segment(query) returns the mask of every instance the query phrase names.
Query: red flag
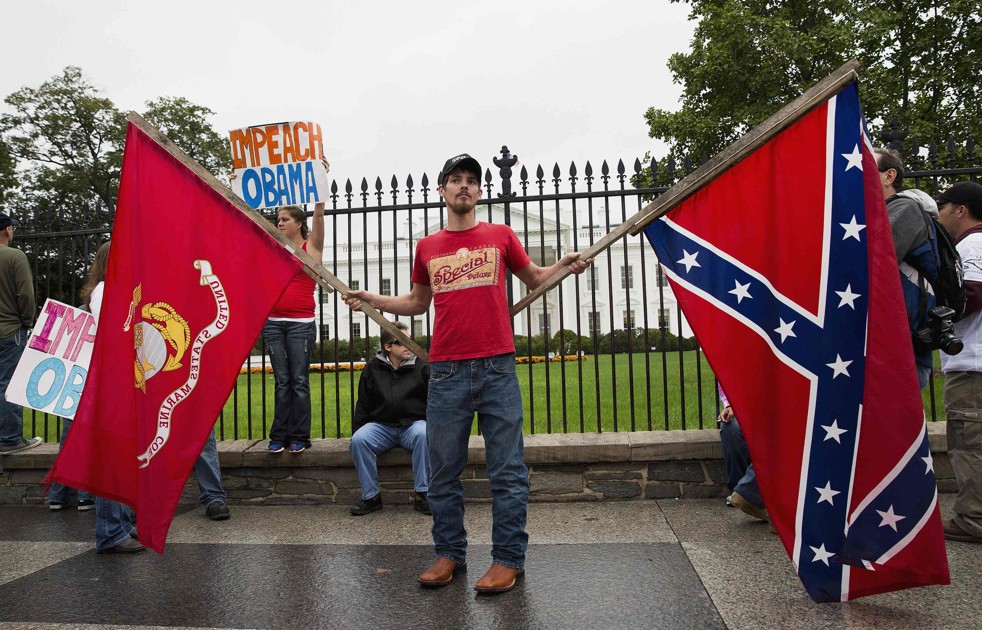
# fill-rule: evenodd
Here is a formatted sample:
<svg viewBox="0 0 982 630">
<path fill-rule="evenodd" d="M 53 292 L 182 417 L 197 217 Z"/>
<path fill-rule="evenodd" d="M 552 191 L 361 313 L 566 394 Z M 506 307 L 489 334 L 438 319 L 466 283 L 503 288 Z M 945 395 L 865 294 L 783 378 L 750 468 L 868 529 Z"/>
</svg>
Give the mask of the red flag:
<svg viewBox="0 0 982 630">
<path fill-rule="evenodd" d="M 131 122 L 128 127 L 117 209 L 100 320 L 87 380 L 71 432 L 49 476 L 51 480 L 128 504 L 136 510 L 140 542 L 161 553 L 176 506 L 189 475 L 269 311 L 302 263 L 241 211 Z"/>
<path fill-rule="evenodd" d="M 743 427 L 766 507 L 809 594 L 817 601 L 839 601 L 913 586 L 949 583 L 935 479 L 896 260 L 877 170 L 863 126 L 855 82 L 737 164 L 645 231 L 669 277 L 676 295 Z"/>
</svg>

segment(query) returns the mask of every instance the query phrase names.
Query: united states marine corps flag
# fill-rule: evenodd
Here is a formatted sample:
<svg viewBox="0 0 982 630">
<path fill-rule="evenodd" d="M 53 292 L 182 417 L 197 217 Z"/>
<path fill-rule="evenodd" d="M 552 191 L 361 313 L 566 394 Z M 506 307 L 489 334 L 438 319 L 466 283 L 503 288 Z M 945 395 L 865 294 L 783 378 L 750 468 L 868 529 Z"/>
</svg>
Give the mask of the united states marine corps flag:
<svg viewBox="0 0 982 630">
<path fill-rule="evenodd" d="M 119 195 L 103 302 L 89 374 L 71 432 L 49 476 L 51 480 L 134 506 L 141 543 L 161 553 L 181 491 L 269 311 L 302 263 L 207 182 L 132 122 L 128 126 Z"/>
<path fill-rule="evenodd" d="M 949 583 L 935 477 L 894 249 L 876 165 L 862 119 L 856 82 L 852 82 L 645 228 L 683 310 L 722 385 L 745 432 L 765 505 L 808 593 L 818 602 L 838 601 L 910 587 Z"/>
</svg>

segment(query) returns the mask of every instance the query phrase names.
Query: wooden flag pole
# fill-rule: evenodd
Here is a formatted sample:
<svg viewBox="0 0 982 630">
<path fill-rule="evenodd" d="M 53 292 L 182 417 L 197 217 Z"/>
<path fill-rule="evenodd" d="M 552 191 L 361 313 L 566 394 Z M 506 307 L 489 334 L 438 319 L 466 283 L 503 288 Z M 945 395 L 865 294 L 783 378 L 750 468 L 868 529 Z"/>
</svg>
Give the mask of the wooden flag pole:
<svg viewBox="0 0 982 630">
<path fill-rule="evenodd" d="M 351 289 L 306 252 L 290 243 L 280 231 L 269 221 L 234 193 L 230 187 L 224 185 L 212 174 L 185 153 L 156 128 L 135 112 L 130 112 L 127 116 L 127 120 L 132 123 L 233 205 L 254 223 L 260 227 L 304 264 L 303 271 L 317 283 L 329 291 L 335 291 L 345 296 Z M 428 352 L 411 338 L 406 335 L 378 311 L 363 301 L 360 309 L 380 326 L 398 339 L 421 359 L 428 362 Z"/>
<path fill-rule="evenodd" d="M 581 253 L 581 259 L 593 258 L 604 251 L 616 241 L 627 235 L 636 235 L 647 225 L 667 213 L 744 158 L 800 119 L 822 102 L 826 101 L 848 84 L 858 79 L 859 61 L 854 59 L 848 62 L 766 120 L 735 141 L 709 161 L 688 175 L 605 236 Z M 554 274 L 516 303 L 509 312 L 513 317 L 572 273 L 565 267 Z"/>
</svg>

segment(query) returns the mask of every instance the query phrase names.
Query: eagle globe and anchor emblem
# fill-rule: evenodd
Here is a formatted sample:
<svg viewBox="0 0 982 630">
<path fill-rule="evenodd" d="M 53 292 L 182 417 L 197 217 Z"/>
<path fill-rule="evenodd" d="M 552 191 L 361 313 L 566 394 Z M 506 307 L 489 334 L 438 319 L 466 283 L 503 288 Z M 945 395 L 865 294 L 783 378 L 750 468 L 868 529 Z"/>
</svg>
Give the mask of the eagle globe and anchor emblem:
<svg viewBox="0 0 982 630">
<path fill-rule="evenodd" d="M 124 333 L 132 330 L 134 342 L 134 387 L 147 394 L 147 381 L 161 373 L 181 370 L 187 366 L 187 377 L 183 383 L 164 397 L 158 409 L 156 420 L 156 433 L 147 448 L 138 458 L 141 468 L 147 468 L 152 458 L 167 444 L 172 426 L 171 421 L 175 408 L 193 393 L 199 377 L 204 346 L 227 328 L 229 320 L 229 303 L 220 279 L 213 272 L 208 260 L 194 260 L 194 267 L 200 271 L 199 284 L 210 288 L 215 301 L 216 313 L 214 320 L 193 337 L 189 323 L 175 308 L 165 301 L 149 301 L 143 304 L 142 282 L 134 288 L 127 318 L 123 327 Z"/>
</svg>

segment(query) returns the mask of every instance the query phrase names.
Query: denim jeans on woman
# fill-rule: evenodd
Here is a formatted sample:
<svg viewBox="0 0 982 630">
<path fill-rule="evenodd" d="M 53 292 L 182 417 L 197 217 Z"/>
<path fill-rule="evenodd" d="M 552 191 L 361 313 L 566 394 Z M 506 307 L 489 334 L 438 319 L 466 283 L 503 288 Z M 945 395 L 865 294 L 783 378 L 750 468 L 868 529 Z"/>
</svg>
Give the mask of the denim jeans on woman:
<svg viewBox="0 0 982 630">
<path fill-rule="evenodd" d="M 18 443 L 23 437 L 23 407 L 7 401 L 5 397 L 7 387 L 24 350 L 30 333 L 30 329 L 24 328 L 7 337 L 0 339 L 0 443 L 10 445 Z"/>
<path fill-rule="evenodd" d="M 199 504 L 206 507 L 214 501 L 226 501 L 226 494 L 221 483 L 221 473 L 215 435 L 213 430 L 207 439 L 202 451 L 195 463 L 194 471 L 200 491 Z"/>
<path fill-rule="evenodd" d="M 492 494 L 492 562 L 511 568 L 523 568 L 528 540 L 525 530 L 529 489 L 528 470 L 524 463 L 523 414 L 521 395 L 515 369 L 514 353 L 485 358 L 431 363 L 427 411 L 427 436 L 429 448 L 430 474 L 428 498 L 434 521 L 432 531 L 436 555 L 462 564 L 466 559 L 466 532 L 464 526 L 463 488 L 460 477 L 467 460 L 468 443 L 475 411 L 486 448 L 486 466 Z"/>
<path fill-rule="evenodd" d="M 100 550 L 115 546 L 121 543 L 135 531 L 135 514 L 127 505 L 100 497 L 95 497 L 96 509 L 96 549 Z M 200 493 L 199 502 L 203 507 L 217 500 L 225 501 L 226 494 L 222 487 L 216 441 L 213 431 L 209 436 L 195 464 L 194 471 L 198 482 Z"/>
<path fill-rule="evenodd" d="M 96 497 L 95 501 L 96 505 L 96 549 L 101 550 L 116 546 L 132 535 L 135 530 L 135 513 L 126 505 L 106 498 Z"/>
<path fill-rule="evenodd" d="M 49 489 L 48 498 L 49 504 L 68 504 L 73 489 L 58 483 L 52 483 Z M 72 419 L 62 418 L 62 431 L 59 446 L 59 450 L 64 443 L 72 423 Z M 77 494 L 78 501 L 88 500 L 90 501 L 94 499 L 94 495 L 80 490 Z"/>
<path fill-rule="evenodd" d="M 274 419 L 269 436 L 270 441 L 287 444 L 294 442 L 310 447 L 311 407 L 309 376 L 310 357 L 315 337 L 315 322 L 278 321 L 268 320 L 264 326 L 263 333 L 275 380 L 275 396 Z"/>
</svg>

